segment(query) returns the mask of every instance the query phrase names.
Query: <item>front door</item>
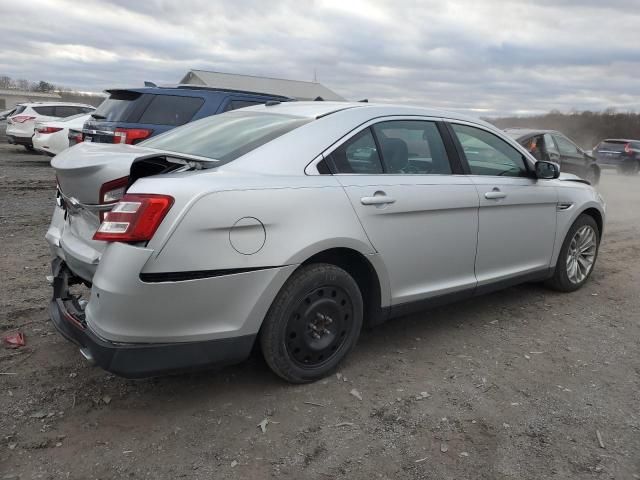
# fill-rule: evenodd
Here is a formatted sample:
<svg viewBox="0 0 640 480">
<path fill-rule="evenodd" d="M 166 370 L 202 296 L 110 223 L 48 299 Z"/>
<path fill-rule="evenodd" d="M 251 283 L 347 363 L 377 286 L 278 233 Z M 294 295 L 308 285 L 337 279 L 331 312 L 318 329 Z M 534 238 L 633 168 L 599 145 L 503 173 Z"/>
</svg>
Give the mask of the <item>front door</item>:
<svg viewBox="0 0 640 480">
<path fill-rule="evenodd" d="M 478 197 L 474 184 L 465 175 L 456 175 L 444 145 L 436 122 L 417 120 L 395 120 L 380 122 L 357 133 L 327 156 L 327 162 L 346 192 L 372 244 L 379 254 L 386 267 L 390 281 L 392 306 L 462 290 L 472 290 L 475 286 L 474 266 L 478 223 Z"/>
<path fill-rule="evenodd" d="M 561 171 L 571 173 L 579 176 L 586 179 L 588 175 L 587 163 L 583 152 L 572 142 L 564 136 L 556 133 L 552 135 L 558 147 L 560 158 Z"/>
<path fill-rule="evenodd" d="M 492 283 L 528 274 L 542 273 L 549 268 L 554 245 L 556 226 L 557 192 L 550 181 L 531 178 L 527 165 L 520 152 L 495 134 L 478 127 L 453 123 L 452 128 L 460 144 L 469 167 L 470 178 L 477 187 L 480 202 L 479 217 L 478 246 L 475 271 L 479 287 Z"/>
</svg>

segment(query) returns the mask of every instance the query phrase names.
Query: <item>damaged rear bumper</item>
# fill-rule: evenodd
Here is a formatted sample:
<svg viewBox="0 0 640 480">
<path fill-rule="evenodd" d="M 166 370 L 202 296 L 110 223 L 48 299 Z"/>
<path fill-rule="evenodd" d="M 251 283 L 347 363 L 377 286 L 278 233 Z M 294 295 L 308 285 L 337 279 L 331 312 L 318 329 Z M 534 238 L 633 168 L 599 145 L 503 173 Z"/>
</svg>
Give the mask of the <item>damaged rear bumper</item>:
<svg viewBox="0 0 640 480">
<path fill-rule="evenodd" d="M 201 341 L 174 343 L 117 343 L 108 341 L 100 337 L 90 329 L 85 320 L 84 312 L 77 300 L 69 291 L 69 285 L 81 281 L 71 273 L 60 257 L 52 261 L 53 285 L 53 296 L 49 308 L 51 320 L 63 337 L 79 346 L 83 356 L 105 370 L 126 378 L 141 378 L 171 373 L 228 365 L 240 362 L 247 358 L 253 346 L 256 335 L 246 335 L 229 338 Z"/>
</svg>

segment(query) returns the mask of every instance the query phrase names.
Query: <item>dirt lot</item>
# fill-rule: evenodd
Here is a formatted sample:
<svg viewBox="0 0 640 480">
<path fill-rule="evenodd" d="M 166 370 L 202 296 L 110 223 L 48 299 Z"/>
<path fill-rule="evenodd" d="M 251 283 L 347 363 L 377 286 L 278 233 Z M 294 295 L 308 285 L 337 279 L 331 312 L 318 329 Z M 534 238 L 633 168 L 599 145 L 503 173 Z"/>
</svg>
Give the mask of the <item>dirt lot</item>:
<svg viewBox="0 0 640 480">
<path fill-rule="evenodd" d="M 640 213 L 640 179 L 605 175 L 600 189 L 609 203 L 605 239 L 593 278 L 581 291 L 568 295 L 551 292 L 537 285 L 525 285 L 481 298 L 394 321 L 365 334 L 338 375 L 305 387 L 287 385 L 271 374 L 258 355 L 239 366 L 220 371 L 140 381 L 121 380 L 86 364 L 75 347 L 61 338 L 47 319 L 49 254 L 43 238 L 53 205 L 54 177 L 47 158 L 0 143 L 0 334 L 20 329 L 26 335 L 27 346 L 18 350 L 0 349 L 0 478 L 88 479 L 133 478 L 174 479 L 254 478 L 447 479 L 640 478 Z M 265 434 L 256 425 L 268 418 Z M 361 394 L 361 401 L 349 392 L 354 388 Z"/>
</svg>

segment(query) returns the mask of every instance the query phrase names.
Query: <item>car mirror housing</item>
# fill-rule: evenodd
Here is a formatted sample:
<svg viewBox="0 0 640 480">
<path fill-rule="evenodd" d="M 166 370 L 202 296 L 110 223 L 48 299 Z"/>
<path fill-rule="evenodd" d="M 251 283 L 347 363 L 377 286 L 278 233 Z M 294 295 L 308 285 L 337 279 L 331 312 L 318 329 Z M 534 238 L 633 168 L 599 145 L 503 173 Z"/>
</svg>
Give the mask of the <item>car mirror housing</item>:
<svg viewBox="0 0 640 480">
<path fill-rule="evenodd" d="M 555 179 L 559 177 L 560 173 L 560 168 L 558 164 L 553 162 L 543 161 L 537 161 L 535 167 L 535 171 L 537 179 Z"/>
</svg>

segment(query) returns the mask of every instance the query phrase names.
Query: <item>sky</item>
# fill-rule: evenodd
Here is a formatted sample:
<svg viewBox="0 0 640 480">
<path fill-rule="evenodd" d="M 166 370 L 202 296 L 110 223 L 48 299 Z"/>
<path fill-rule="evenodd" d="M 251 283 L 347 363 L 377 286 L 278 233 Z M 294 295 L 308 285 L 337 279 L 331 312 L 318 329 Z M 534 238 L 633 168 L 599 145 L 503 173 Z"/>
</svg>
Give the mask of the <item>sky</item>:
<svg viewBox="0 0 640 480">
<path fill-rule="evenodd" d="M 316 0 L 170 0 L 0 0 L 0 75 L 46 81 L 86 91 L 100 91 L 107 88 L 141 86 L 146 79 L 161 84 L 177 83 L 190 68 L 312 81 L 316 75 L 318 81 L 348 99 L 437 107 L 487 117 L 536 114 L 552 110 L 601 110 L 611 107 L 621 111 L 640 111 L 640 11 L 637 0 L 435 0 L 412 1 Z"/>
</svg>

